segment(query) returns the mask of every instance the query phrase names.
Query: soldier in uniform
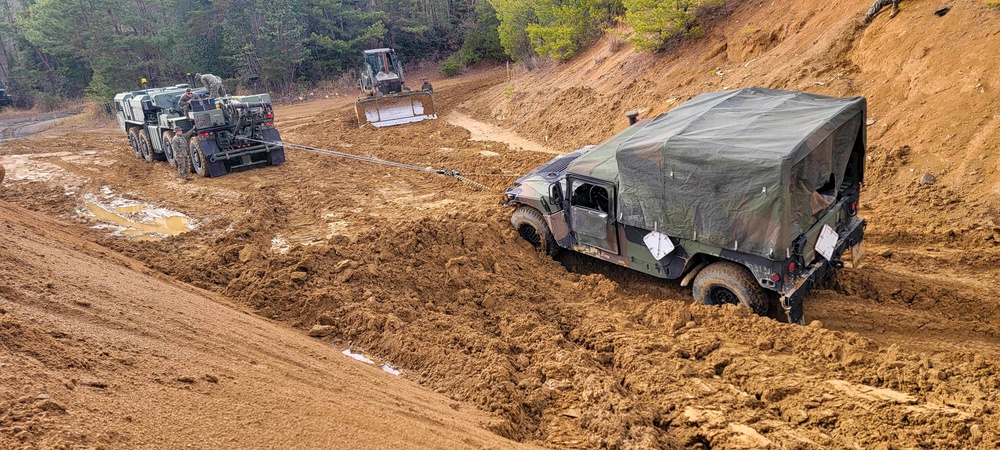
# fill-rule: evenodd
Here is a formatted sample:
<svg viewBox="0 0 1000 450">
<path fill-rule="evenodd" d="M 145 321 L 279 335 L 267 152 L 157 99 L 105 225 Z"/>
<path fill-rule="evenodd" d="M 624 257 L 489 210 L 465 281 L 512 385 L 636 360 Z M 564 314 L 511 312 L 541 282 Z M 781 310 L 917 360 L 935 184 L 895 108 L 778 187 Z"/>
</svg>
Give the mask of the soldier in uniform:
<svg viewBox="0 0 1000 450">
<path fill-rule="evenodd" d="M 212 98 L 216 98 L 227 95 L 226 90 L 220 77 L 210 74 L 199 74 L 195 74 L 195 79 L 200 80 L 204 87 L 208 89 Z"/>
<path fill-rule="evenodd" d="M 178 104 L 181 110 L 182 114 L 186 116 L 190 110 L 190 104 L 194 97 L 195 97 L 191 89 L 187 88 L 180 98 Z"/>
<path fill-rule="evenodd" d="M 898 5 L 900 0 L 875 0 L 871 7 L 866 14 L 863 21 L 867 24 L 872 21 L 877 14 L 885 7 L 891 5 L 892 7 L 890 15 L 890 19 L 894 17 L 899 13 Z"/>
<path fill-rule="evenodd" d="M 422 91 L 431 92 L 433 91 L 433 88 L 431 84 L 426 77 L 421 79 L 424 81 L 421 89 Z"/>
<path fill-rule="evenodd" d="M 186 133 L 179 127 L 175 129 L 175 135 L 172 140 L 171 144 L 179 175 L 181 179 L 186 181 L 190 170 L 190 163 L 189 142 L 190 136 L 194 133 L 195 129 L 193 128 Z"/>
</svg>

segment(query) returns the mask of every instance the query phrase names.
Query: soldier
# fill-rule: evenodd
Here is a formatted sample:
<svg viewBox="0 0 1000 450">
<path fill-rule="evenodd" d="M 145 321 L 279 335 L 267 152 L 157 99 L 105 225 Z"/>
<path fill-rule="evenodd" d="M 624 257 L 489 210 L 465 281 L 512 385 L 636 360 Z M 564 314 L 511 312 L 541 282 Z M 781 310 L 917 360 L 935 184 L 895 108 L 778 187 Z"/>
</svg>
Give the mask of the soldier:
<svg viewBox="0 0 1000 450">
<path fill-rule="evenodd" d="M 186 116 L 190 110 L 190 104 L 194 97 L 192 90 L 193 89 L 187 88 L 180 98 L 178 104 L 181 109 L 182 114 Z"/>
<path fill-rule="evenodd" d="M 220 77 L 210 74 L 205 74 L 195 73 L 195 79 L 201 81 L 204 86 L 210 91 L 210 97 L 215 98 L 227 95 L 226 90 Z"/>
<path fill-rule="evenodd" d="M 431 92 L 433 91 L 433 88 L 431 84 L 426 77 L 421 79 L 424 81 L 421 89 L 422 91 Z"/>
<path fill-rule="evenodd" d="M 186 181 L 190 172 L 189 157 L 189 142 L 190 136 L 194 133 L 195 129 L 193 128 L 189 131 L 185 133 L 179 126 L 175 130 L 175 135 L 172 140 L 171 144 L 179 175 L 181 179 Z"/>
<path fill-rule="evenodd" d="M 899 0 L 875 0 L 871 7 L 865 15 L 864 20 L 866 24 L 872 21 L 877 14 L 886 6 L 892 5 L 892 9 L 890 14 L 890 18 L 895 17 L 899 11 L 898 6 Z"/>
</svg>

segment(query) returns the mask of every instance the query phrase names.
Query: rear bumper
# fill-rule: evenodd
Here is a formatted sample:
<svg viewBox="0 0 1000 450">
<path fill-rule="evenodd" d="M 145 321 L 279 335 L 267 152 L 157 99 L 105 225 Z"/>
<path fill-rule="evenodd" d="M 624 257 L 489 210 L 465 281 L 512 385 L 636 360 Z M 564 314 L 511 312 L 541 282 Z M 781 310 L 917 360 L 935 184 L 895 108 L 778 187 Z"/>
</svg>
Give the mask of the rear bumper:
<svg viewBox="0 0 1000 450">
<path fill-rule="evenodd" d="M 781 303 L 786 311 L 790 323 L 803 324 L 803 299 L 820 280 L 836 265 L 841 268 L 843 263 L 839 260 L 841 253 L 862 242 L 867 221 L 862 218 L 854 217 L 838 234 L 838 239 L 834 252 L 835 258 L 834 262 L 828 261 L 821 257 L 806 269 L 794 282 L 786 284 L 786 288 L 781 292 Z"/>
<path fill-rule="evenodd" d="M 242 156 L 259 154 L 263 153 L 267 153 L 271 151 L 283 149 L 281 146 L 267 145 L 262 144 L 249 147 L 237 148 L 218 152 L 213 154 L 208 158 L 210 162 L 225 161 L 242 158 Z"/>
</svg>

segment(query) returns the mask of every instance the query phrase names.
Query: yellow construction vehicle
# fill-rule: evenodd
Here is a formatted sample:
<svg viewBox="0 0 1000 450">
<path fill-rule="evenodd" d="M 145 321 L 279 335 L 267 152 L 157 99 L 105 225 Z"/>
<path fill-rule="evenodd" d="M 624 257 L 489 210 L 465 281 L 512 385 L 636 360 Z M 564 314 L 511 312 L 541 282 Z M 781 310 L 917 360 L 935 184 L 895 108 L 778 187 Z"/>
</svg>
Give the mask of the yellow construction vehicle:
<svg viewBox="0 0 1000 450">
<path fill-rule="evenodd" d="M 401 63 L 391 48 L 364 50 L 364 61 L 359 82 L 359 86 L 363 94 L 356 102 L 356 111 L 359 127 L 369 123 L 376 127 L 390 126 L 437 118 L 433 102 L 431 84 L 425 81 L 420 91 L 414 91 L 406 86 Z"/>
</svg>

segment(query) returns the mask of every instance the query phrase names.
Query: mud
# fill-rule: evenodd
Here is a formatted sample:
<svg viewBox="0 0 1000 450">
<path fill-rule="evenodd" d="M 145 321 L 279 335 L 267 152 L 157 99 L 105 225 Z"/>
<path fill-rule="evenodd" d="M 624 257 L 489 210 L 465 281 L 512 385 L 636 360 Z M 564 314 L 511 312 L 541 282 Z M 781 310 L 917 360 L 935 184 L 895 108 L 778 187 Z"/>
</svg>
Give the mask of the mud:
<svg viewBox="0 0 1000 450">
<path fill-rule="evenodd" d="M 154 243 L 130 240 L 87 229 L 86 236 L 177 280 L 215 292 L 263 316 L 305 330 L 324 325 L 331 341 L 402 369 L 402 376 L 499 417 L 489 428 L 501 436 L 555 448 L 641 448 L 874 447 L 991 448 L 998 445 L 998 364 L 1000 308 L 996 295 L 1000 234 L 994 138 L 978 131 L 992 126 L 998 101 L 979 96 L 968 106 L 949 99 L 948 86 L 971 87 L 995 62 L 978 60 L 968 74 L 941 81 L 928 64 L 909 89 L 945 92 L 927 102 L 898 94 L 901 75 L 886 75 L 911 58 L 911 48 L 895 48 L 905 28 L 932 30 L 918 40 L 951 39 L 957 48 L 1000 50 L 996 36 L 980 30 L 965 36 L 934 21 L 927 3 L 914 2 L 891 22 L 881 16 L 864 30 L 853 21 L 871 2 L 854 1 L 794 8 L 745 4 L 721 29 L 674 56 L 633 55 L 604 42 L 564 67 L 519 75 L 508 83 L 500 70 L 434 83 L 440 117 L 470 116 L 562 152 L 603 139 L 625 126 L 624 111 L 660 112 L 701 91 L 752 84 L 870 98 L 869 159 L 862 214 L 870 219 L 863 267 L 845 269 L 814 292 L 806 304 L 808 327 L 791 326 L 735 309 L 692 306 L 688 289 L 581 256 L 567 253 L 553 260 L 536 253 L 509 228 L 509 212 L 500 206 L 500 188 L 552 156 L 480 139 L 443 119 L 384 129 L 358 128 L 349 102 L 339 101 L 277 110 L 278 126 L 286 141 L 428 167 L 456 170 L 494 189 L 482 191 L 453 178 L 289 150 L 286 165 L 180 185 L 166 165 L 135 160 L 119 132 L 109 129 L 87 133 L 72 143 L 75 152 L 97 152 L 92 159 L 39 157 L 65 174 L 53 180 L 5 180 L 0 199 L 69 218 L 79 207 L 82 196 L 104 187 L 193 217 L 198 228 Z M 4 158 L 57 152 L 72 144 L 56 136 L 42 143 L 18 141 L 3 150 Z M 997 22 L 968 1 L 942 20 Z M 960 51 L 928 53 L 945 68 Z M 83 179 L 75 195 L 65 195 L 64 179 Z M 929 187 L 916 182 L 927 171 L 940 180 Z"/>
</svg>

